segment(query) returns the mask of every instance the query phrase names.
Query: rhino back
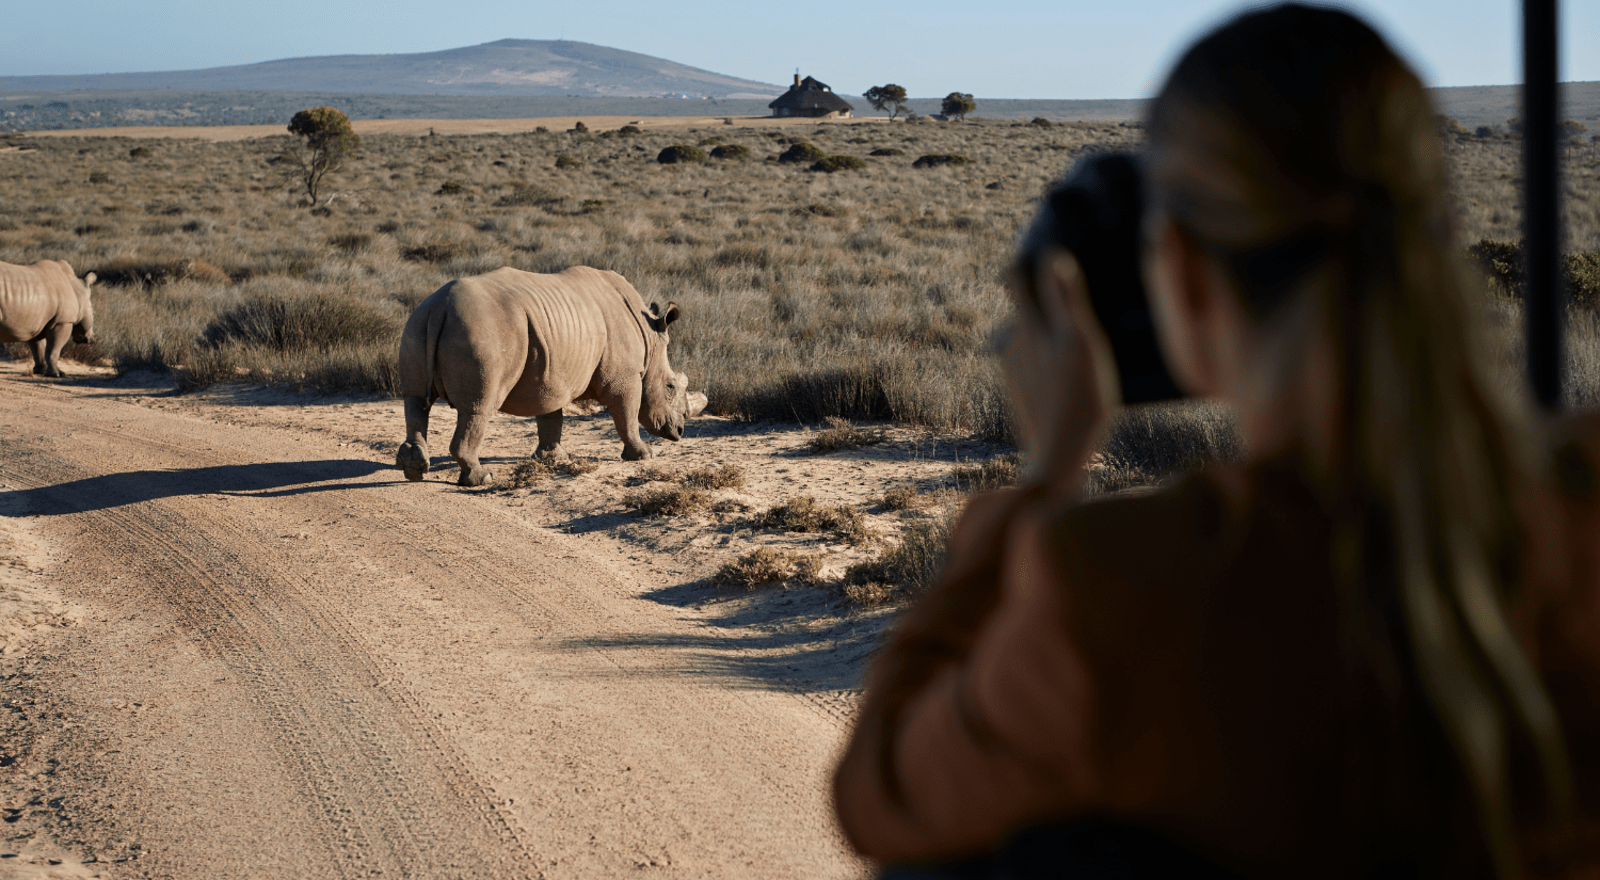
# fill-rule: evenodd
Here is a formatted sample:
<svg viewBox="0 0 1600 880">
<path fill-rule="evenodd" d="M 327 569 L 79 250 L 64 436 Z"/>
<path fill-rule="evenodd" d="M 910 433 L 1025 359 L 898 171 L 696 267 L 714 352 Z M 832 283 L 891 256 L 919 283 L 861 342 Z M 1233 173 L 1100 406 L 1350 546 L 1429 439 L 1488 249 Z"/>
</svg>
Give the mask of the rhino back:
<svg viewBox="0 0 1600 880">
<path fill-rule="evenodd" d="M 0 342 L 14 342 L 29 341 L 57 322 L 73 323 L 78 320 L 78 301 L 70 280 L 70 270 L 58 261 L 41 261 L 29 267 L 0 262 Z"/>
</svg>

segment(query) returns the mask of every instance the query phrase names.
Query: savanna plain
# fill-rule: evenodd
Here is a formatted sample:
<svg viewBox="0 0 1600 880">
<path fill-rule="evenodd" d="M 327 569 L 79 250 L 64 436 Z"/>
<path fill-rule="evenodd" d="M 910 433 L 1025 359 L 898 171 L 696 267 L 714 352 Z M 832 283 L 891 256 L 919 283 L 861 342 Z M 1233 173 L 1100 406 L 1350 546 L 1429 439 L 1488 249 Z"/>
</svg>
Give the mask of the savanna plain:
<svg viewBox="0 0 1600 880">
<path fill-rule="evenodd" d="M 991 339 L 1010 311 L 1000 276 L 1039 193 L 1080 155 L 1141 144 L 1137 123 L 863 122 L 735 125 L 458 135 L 369 134 L 312 205 L 291 171 L 288 136 L 218 142 L 173 138 L 13 137 L 0 144 L 0 261 L 23 264 L 50 257 L 96 273 L 96 344 L 68 347 L 68 380 L 31 378 L 22 359 L 0 364 L 9 424 L 0 476 L 0 645 L 4 645 L 0 864 L 38 876 L 367 876 L 613 876 L 624 868 L 694 876 L 856 876 L 827 817 L 822 777 L 845 728 L 861 669 L 897 608 L 931 578 L 949 522 L 967 493 L 1009 483 L 1020 467 Z M 483 490 L 456 489 L 448 457 L 418 486 L 389 468 L 403 431 L 394 366 L 399 331 L 411 309 L 446 280 L 506 266 L 549 273 L 577 264 L 616 270 L 650 301 L 679 303 L 669 354 L 710 404 L 680 444 L 657 442 L 653 460 L 625 464 L 606 414 L 575 406 L 568 417 L 569 463 L 532 463 L 533 421 L 498 416 L 484 453 L 496 478 Z M 1469 134 L 1443 125 L 1463 254 L 1502 333 L 1505 382 L 1519 383 L 1519 140 L 1500 131 Z M 1138 490 L 1190 465 L 1240 451 L 1229 415 L 1210 403 L 1185 402 L 1123 413 L 1090 469 L 1090 494 Z M 1574 404 L 1600 404 L 1600 144 L 1582 137 L 1562 146 L 1569 311 L 1568 388 Z M 441 402 L 433 418 L 436 450 L 454 419 Z M 675 144 L 705 161 L 657 162 Z"/>
</svg>

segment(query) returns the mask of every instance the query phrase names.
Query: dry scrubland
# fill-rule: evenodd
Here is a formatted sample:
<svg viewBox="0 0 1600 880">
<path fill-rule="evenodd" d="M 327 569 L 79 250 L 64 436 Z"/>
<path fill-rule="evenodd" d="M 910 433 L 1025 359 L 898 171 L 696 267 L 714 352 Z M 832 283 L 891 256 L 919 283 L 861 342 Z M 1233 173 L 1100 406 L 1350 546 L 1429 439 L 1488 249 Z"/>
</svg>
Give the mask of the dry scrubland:
<svg viewBox="0 0 1600 880">
<path fill-rule="evenodd" d="M 676 300 L 686 315 L 673 332 L 672 358 L 710 398 L 710 412 L 739 418 L 820 424 L 829 417 L 893 421 L 1006 442 L 1010 435 L 1001 382 L 987 342 L 1009 309 L 998 278 L 1036 195 L 1081 153 L 1138 146 L 1140 127 L 1123 123 L 1030 124 L 980 121 L 673 130 L 457 136 L 367 136 L 356 158 L 331 177 L 332 202 L 313 211 L 274 161 L 289 138 L 220 143 L 96 138 L 14 139 L 30 149 L 0 153 L 0 260 L 18 263 L 57 257 L 99 274 L 96 347 L 71 347 L 67 356 L 119 368 L 170 370 L 182 388 L 236 380 L 327 390 L 394 391 L 396 338 L 410 308 L 448 279 L 506 266 L 546 273 L 579 263 L 619 271 L 649 300 Z M 1210 406 L 1191 404 L 1125 414 L 1091 479 L 1094 492 L 1136 485 L 1197 459 L 1237 453 L 1228 415 Z M 1497 135 L 1447 138 L 1463 241 L 1515 239 L 1519 223 L 1519 141 Z M 1566 146 L 1565 205 L 1569 252 L 1600 250 L 1600 144 L 1575 140 Z M 1575 400 L 1600 403 L 1600 329 L 1592 309 L 1574 309 L 1571 361 Z M 864 167 L 829 173 L 777 159 L 799 141 Z M 748 156 L 663 165 L 655 157 L 675 143 Z M 1490 299 L 1507 330 L 1516 325 L 1518 305 L 1504 283 Z M 1575 264 L 1583 284 L 1600 286 L 1600 256 Z M 971 161 L 916 167 L 926 155 L 957 155 Z M 644 499 L 640 511 L 671 514 L 670 499 Z M 1507 375 L 1514 382 L 1517 344 L 1508 332 Z M 750 564 L 781 568 L 793 560 L 759 558 Z"/>
</svg>

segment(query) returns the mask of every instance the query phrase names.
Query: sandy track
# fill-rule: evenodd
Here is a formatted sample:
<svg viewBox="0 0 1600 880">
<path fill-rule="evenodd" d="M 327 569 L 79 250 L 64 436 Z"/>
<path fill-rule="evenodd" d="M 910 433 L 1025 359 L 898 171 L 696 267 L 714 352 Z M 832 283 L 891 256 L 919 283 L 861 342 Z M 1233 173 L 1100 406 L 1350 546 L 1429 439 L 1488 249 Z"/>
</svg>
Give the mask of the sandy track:
<svg viewBox="0 0 1600 880">
<path fill-rule="evenodd" d="M 0 763 L 6 838 L 0 876 L 52 854 L 63 863 L 16 876 L 311 877 L 612 877 L 647 869 L 685 877 L 843 877 L 861 870 L 843 851 L 826 807 L 824 779 L 849 715 L 843 698 L 786 686 L 736 644 L 708 640 L 692 610 L 651 601 L 571 537 L 528 525 L 502 508 L 440 482 L 406 484 L 394 470 L 257 427 L 246 429 L 141 407 L 6 372 L 0 376 L 0 512 L 20 519 L 55 551 L 47 586 L 85 609 L 80 625 L 47 634 L 27 664 L 6 670 Z"/>
</svg>

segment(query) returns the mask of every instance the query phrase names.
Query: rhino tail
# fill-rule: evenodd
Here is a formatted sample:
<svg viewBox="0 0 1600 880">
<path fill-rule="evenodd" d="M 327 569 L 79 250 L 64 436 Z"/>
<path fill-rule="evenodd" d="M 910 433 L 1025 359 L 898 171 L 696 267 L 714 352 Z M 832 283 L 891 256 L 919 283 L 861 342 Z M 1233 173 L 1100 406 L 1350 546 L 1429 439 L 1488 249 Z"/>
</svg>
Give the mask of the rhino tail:
<svg viewBox="0 0 1600 880">
<path fill-rule="evenodd" d="M 440 397 L 447 397 L 437 383 L 438 378 L 437 361 L 438 343 L 443 331 L 449 309 L 441 306 L 432 310 L 428 317 L 425 354 L 425 399 L 430 404 Z"/>
</svg>

